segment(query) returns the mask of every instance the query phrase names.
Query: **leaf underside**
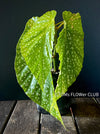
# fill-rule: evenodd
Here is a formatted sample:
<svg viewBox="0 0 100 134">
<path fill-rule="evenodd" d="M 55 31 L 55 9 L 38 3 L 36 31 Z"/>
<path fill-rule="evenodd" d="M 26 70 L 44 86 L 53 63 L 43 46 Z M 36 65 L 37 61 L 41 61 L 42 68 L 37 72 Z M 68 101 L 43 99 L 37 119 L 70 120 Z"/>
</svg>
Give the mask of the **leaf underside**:
<svg viewBox="0 0 100 134">
<path fill-rule="evenodd" d="M 27 23 L 24 31 L 18 42 L 16 50 L 15 67 L 16 74 L 17 80 L 20 85 L 23 89 L 27 96 L 36 103 L 38 104 L 51 114 L 53 116 L 61 122 L 63 126 L 64 126 L 61 116 L 59 112 L 58 106 L 57 105 L 55 96 L 54 91 L 54 90 L 52 79 L 51 72 L 50 70 L 47 76 L 45 81 L 43 90 L 41 90 L 41 88 L 39 84 L 39 83 L 36 78 L 31 71 L 31 70 L 27 64 L 26 60 L 25 59 L 22 55 L 21 50 L 22 44 L 21 44 L 23 39 L 24 40 L 26 36 L 29 32 L 32 27 L 33 29 L 33 27 L 39 18 L 40 17 L 34 17 L 27 22 Z M 50 55 L 52 54 L 47 54 Z"/>
<path fill-rule="evenodd" d="M 61 32 L 60 31 L 59 37 L 57 41 L 56 50 L 59 55 L 60 64 L 59 69 L 60 71 L 57 83 L 57 86 L 55 91 L 56 99 L 58 99 L 67 91 L 69 86 L 71 86 L 76 79 L 80 72 L 82 68 L 84 53 L 84 40 L 83 42 L 84 36 L 83 30 L 82 28 L 81 17 L 79 13 L 73 14 L 72 13 L 68 11 L 64 11 L 63 14 L 64 23 L 64 27 Z"/>
</svg>

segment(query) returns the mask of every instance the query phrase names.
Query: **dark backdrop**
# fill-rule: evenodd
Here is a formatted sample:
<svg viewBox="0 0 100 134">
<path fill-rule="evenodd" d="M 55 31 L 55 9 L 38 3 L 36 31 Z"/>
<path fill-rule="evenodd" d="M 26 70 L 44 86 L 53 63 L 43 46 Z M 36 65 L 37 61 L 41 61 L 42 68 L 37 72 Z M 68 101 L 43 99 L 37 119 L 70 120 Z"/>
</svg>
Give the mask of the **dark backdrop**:
<svg viewBox="0 0 100 134">
<path fill-rule="evenodd" d="M 77 0 L 49 0 L 51 1 L 45 0 L 1 0 L 0 3 L 0 100 L 21 99 L 25 99 L 27 98 L 24 93 L 23 91 L 18 84 L 16 80 L 14 69 L 14 66 L 15 50 L 17 42 L 20 36 L 23 31 L 25 24 L 30 17 L 35 16 L 40 16 L 44 13 L 49 10 L 55 9 L 58 13 L 56 19 L 56 21 L 60 21 L 62 18 L 62 11 L 67 10 L 69 10 L 73 12 L 78 12 L 81 14 L 82 18 L 83 27 L 85 35 L 85 52 L 84 65 L 82 70 L 77 80 L 70 89 L 69 91 L 73 90 L 73 88 L 76 92 L 77 90 L 82 91 L 100 92 L 100 39 L 100 0 L 83 0 L 85 1 Z"/>
</svg>

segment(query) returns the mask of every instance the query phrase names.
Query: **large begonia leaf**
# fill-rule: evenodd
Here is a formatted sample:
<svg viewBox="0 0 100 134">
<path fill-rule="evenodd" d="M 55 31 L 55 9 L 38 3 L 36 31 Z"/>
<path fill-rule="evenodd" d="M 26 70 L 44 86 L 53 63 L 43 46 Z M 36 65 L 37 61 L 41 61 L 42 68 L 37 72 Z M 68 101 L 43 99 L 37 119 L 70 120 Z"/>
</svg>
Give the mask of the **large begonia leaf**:
<svg viewBox="0 0 100 134">
<path fill-rule="evenodd" d="M 15 67 L 16 74 L 17 80 L 20 85 L 23 89 L 27 96 L 36 103 L 38 104 L 51 114 L 53 116 L 61 122 L 63 126 L 64 126 L 61 116 L 59 112 L 59 111 L 56 101 L 52 79 L 51 73 L 49 71 L 47 78 L 46 78 L 43 91 L 41 89 L 39 84 L 38 83 L 38 82 L 35 77 L 30 70 L 24 58 L 21 53 L 20 47 L 21 43 L 21 41 L 24 37 L 25 34 L 29 31 L 31 27 L 35 25 L 35 23 L 38 19 L 38 17 L 34 17 L 27 22 L 27 23 L 24 31 L 18 42 L 16 50 Z"/>
<path fill-rule="evenodd" d="M 29 29 L 28 32 L 25 33 L 20 43 L 20 47 L 22 56 L 24 57 L 25 61 L 28 66 L 30 70 L 37 80 L 42 90 L 43 90 L 45 82 L 45 79 L 46 81 L 48 75 L 51 70 L 52 66 L 52 55 L 53 45 L 55 30 L 55 21 L 56 11 L 52 10 L 45 13 L 45 14 L 38 18 L 38 19 L 34 25 L 34 26 Z"/>
<path fill-rule="evenodd" d="M 59 54 L 60 65 L 59 69 L 60 71 L 57 83 L 57 86 L 55 91 L 56 97 L 56 99 L 59 99 L 68 89 L 68 87 L 72 85 L 72 84 L 76 79 L 80 72 L 82 68 L 84 53 L 84 40 L 83 42 L 84 36 L 83 30 L 82 28 L 81 17 L 79 13 L 73 14 L 72 13 L 68 11 L 64 11 L 63 14 L 64 23 L 64 27 L 61 32 L 60 31 L 59 37 L 57 41 L 56 50 Z"/>
</svg>

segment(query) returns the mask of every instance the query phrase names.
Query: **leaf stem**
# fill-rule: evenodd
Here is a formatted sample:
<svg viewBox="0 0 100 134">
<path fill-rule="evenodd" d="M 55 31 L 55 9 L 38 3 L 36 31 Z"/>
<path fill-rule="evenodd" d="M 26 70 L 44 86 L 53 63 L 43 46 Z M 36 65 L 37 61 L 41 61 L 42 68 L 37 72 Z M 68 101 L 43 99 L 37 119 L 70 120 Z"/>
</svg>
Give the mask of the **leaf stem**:
<svg viewBox="0 0 100 134">
<path fill-rule="evenodd" d="M 57 31 L 64 23 L 64 21 L 62 21 L 58 27 L 56 27 Z"/>
<path fill-rule="evenodd" d="M 63 22 L 62 20 L 61 22 L 59 22 L 56 24 L 54 25 L 57 26 Z"/>
<path fill-rule="evenodd" d="M 55 45 L 56 47 L 57 41 L 57 32 L 60 27 L 64 24 L 64 21 L 62 21 L 56 24 L 55 25 L 55 35 L 53 49 L 53 57 L 52 55 L 53 60 L 54 72 L 58 71 L 57 70 L 57 55 Z"/>
<path fill-rule="evenodd" d="M 54 46 L 53 51 L 53 60 L 54 72 L 58 71 L 57 70 L 56 61 L 56 51 L 55 47 L 57 43 L 57 30 L 55 28 L 55 32 L 54 43 L 53 48 Z"/>
</svg>

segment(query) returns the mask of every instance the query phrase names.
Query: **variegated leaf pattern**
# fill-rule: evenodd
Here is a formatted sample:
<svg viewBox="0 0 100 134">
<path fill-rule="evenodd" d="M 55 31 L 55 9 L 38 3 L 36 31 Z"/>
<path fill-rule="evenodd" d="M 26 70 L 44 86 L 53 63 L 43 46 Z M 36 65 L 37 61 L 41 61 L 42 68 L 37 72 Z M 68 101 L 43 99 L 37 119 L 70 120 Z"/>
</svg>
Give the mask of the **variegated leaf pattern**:
<svg viewBox="0 0 100 134">
<path fill-rule="evenodd" d="M 64 23 L 64 27 L 61 32 L 60 31 L 59 37 L 57 41 L 56 50 L 59 55 L 60 64 L 59 69 L 60 71 L 57 83 L 57 86 L 55 91 L 56 97 L 56 99 L 59 99 L 68 89 L 68 87 L 72 85 L 75 81 L 81 70 L 83 65 L 84 49 L 84 40 L 83 42 L 84 37 L 84 33 L 82 28 L 81 17 L 79 13 L 73 14 L 69 11 L 64 11 L 63 14 Z"/>
<path fill-rule="evenodd" d="M 47 78 L 46 78 L 43 91 L 41 89 L 39 84 L 34 75 L 30 70 L 27 64 L 26 63 L 24 58 L 21 53 L 20 46 L 21 41 L 26 33 L 29 31 L 32 26 L 34 26 L 35 23 L 38 19 L 38 17 L 34 17 L 27 22 L 27 23 L 24 31 L 18 42 L 16 49 L 15 67 L 15 69 L 17 80 L 20 85 L 28 97 L 36 103 L 38 104 L 47 111 L 53 116 L 61 122 L 63 126 L 64 126 L 61 116 L 59 112 L 58 106 L 57 105 L 55 96 L 54 91 L 53 83 L 52 81 L 51 72 L 49 72 Z"/>
<path fill-rule="evenodd" d="M 52 55 L 53 45 L 55 30 L 55 21 L 56 11 L 52 10 L 47 12 L 42 16 L 38 18 L 38 19 L 34 25 L 34 26 L 29 29 L 28 32 L 25 33 L 20 43 L 20 47 L 22 56 L 24 57 L 25 61 L 28 66 L 30 70 L 37 80 L 42 90 L 44 89 L 45 80 L 46 80 L 48 75 L 52 68 Z"/>
</svg>

